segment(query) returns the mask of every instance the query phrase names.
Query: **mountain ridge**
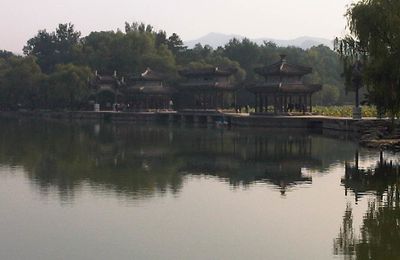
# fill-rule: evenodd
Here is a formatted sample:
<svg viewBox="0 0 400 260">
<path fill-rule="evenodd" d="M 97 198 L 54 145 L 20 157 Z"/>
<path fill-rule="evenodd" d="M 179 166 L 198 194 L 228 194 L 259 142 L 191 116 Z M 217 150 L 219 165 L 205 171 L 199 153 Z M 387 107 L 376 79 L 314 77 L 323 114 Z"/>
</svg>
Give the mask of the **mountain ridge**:
<svg viewBox="0 0 400 260">
<path fill-rule="evenodd" d="M 285 40 L 271 38 L 267 37 L 255 38 L 249 38 L 250 40 L 259 44 L 263 44 L 264 41 L 270 41 L 275 43 L 281 47 L 293 46 L 298 47 L 304 49 L 308 49 L 314 46 L 323 45 L 327 46 L 333 50 L 333 41 L 325 38 L 317 37 L 306 36 L 302 36 L 293 39 Z M 192 48 L 198 43 L 205 45 L 209 45 L 214 48 L 227 44 L 231 39 L 235 38 L 241 40 L 248 37 L 236 34 L 227 34 L 211 32 L 201 37 L 193 40 L 185 41 L 184 43 L 188 48 Z"/>
</svg>

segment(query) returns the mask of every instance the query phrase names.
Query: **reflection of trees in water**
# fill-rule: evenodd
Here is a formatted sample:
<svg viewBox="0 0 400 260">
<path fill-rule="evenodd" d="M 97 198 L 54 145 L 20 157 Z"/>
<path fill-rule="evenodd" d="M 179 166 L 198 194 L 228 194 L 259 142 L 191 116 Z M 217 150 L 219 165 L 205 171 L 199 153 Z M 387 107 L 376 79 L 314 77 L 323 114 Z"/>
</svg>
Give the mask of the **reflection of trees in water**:
<svg viewBox="0 0 400 260">
<path fill-rule="evenodd" d="M 354 165 L 346 164 L 345 171 L 345 175 L 342 181 L 347 195 L 348 190 L 354 192 L 356 203 L 362 195 L 369 193 L 374 193 L 377 197 L 382 197 L 384 193 L 388 191 L 392 186 L 397 184 L 399 177 L 398 166 L 394 165 L 392 160 L 384 160 L 383 156 L 383 152 L 380 153 L 380 159 L 373 168 L 364 169 L 359 167 L 359 155 L 356 151 L 355 157 L 355 161 Z"/>
<path fill-rule="evenodd" d="M 95 137 L 93 133 L 93 126 L 66 124 L 59 124 L 26 122 L 19 127 L 13 122 L 9 122 L 0 126 L 0 162 L 23 166 L 30 178 L 40 189 L 42 193 L 51 193 L 56 188 L 61 198 L 67 200 L 73 197 L 74 192 L 84 184 L 106 192 L 112 191 L 122 196 L 128 196 L 132 198 L 142 198 L 170 191 L 175 194 L 182 188 L 182 179 L 177 173 L 176 167 L 179 162 L 165 151 L 158 150 L 169 142 L 161 131 L 144 128 L 127 127 L 132 129 L 126 136 L 127 129 L 106 125 L 102 127 Z M 157 142 L 160 146 L 153 148 L 151 142 Z"/>
<path fill-rule="evenodd" d="M 256 182 L 265 182 L 278 186 L 283 194 L 290 187 L 303 183 L 311 183 L 311 177 L 303 175 L 302 168 L 326 169 L 335 156 L 319 147 L 331 146 L 334 141 L 318 136 L 312 136 L 306 132 L 288 132 L 252 129 L 248 130 L 228 131 L 216 129 L 178 128 L 170 126 L 117 124 L 105 124 L 30 122 L 3 121 L 0 130 L 0 164 L 23 165 L 33 183 L 37 185 L 43 193 L 51 193 L 56 188 L 63 199 L 73 198 L 73 193 L 85 184 L 107 192 L 112 192 L 132 198 L 144 198 L 169 191 L 176 194 L 181 190 L 184 176 L 197 174 L 210 175 L 228 180 L 231 185 L 246 185 Z M 353 146 L 342 144 L 348 149 L 347 154 L 351 154 Z"/>
<path fill-rule="evenodd" d="M 355 237 L 354 233 L 352 209 L 349 205 L 343 218 L 343 225 L 337 238 L 334 243 L 334 253 L 340 255 L 344 255 L 345 259 L 400 259 L 400 184 L 399 180 L 400 167 L 389 161 L 384 160 L 382 154 L 374 169 L 363 170 L 358 168 L 357 162 L 355 166 L 346 166 L 346 175 L 343 181 L 347 189 L 351 189 L 356 194 L 370 192 L 375 194 L 375 199 L 369 203 L 367 212 L 364 216 L 359 237 Z"/>
<path fill-rule="evenodd" d="M 339 235 L 334 242 L 334 254 L 337 255 L 343 255 L 345 260 L 346 259 L 354 259 L 355 243 L 356 242 L 355 237 L 353 225 L 353 215 L 352 208 L 350 204 L 348 204 L 345 213 L 343 217 L 343 223 L 341 228 L 340 229 Z"/>
</svg>

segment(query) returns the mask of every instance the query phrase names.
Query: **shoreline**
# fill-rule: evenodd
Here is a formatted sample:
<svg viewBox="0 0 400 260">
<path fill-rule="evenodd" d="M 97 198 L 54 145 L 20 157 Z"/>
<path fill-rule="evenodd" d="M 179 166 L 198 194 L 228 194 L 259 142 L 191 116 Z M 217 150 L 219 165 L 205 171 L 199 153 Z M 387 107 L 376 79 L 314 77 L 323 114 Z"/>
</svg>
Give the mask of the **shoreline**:
<svg viewBox="0 0 400 260">
<path fill-rule="evenodd" d="M 35 118 L 65 120 L 102 121 L 105 122 L 163 122 L 187 124 L 229 125 L 234 127 L 259 128 L 294 128 L 314 130 L 331 130 L 354 135 L 356 140 L 360 145 L 368 148 L 384 150 L 390 150 L 396 152 L 400 152 L 400 127 L 397 122 L 397 128 L 394 132 L 390 132 L 391 124 L 390 120 L 386 119 L 365 118 L 360 120 L 349 118 L 335 117 L 312 115 L 290 116 L 276 116 L 266 115 L 242 114 L 209 110 L 183 110 L 181 111 L 136 112 L 126 112 L 104 111 L 99 112 L 87 111 L 0 111 L 0 117 L 17 118 L 21 117 L 26 118 Z"/>
</svg>

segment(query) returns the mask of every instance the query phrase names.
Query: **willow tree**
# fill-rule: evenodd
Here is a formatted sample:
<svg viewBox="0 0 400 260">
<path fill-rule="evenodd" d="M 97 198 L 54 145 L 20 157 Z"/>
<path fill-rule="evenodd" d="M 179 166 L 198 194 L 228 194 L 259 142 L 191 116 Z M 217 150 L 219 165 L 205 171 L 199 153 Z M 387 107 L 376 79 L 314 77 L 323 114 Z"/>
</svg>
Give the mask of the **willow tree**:
<svg viewBox="0 0 400 260">
<path fill-rule="evenodd" d="M 400 1 L 396 0 L 362 0 L 351 5 L 346 13 L 349 34 L 336 42 L 336 49 L 343 59 L 345 68 L 344 73 L 348 87 L 355 89 L 353 68 L 356 61 L 362 62 L 362 78 L 368 89 L 368 97 L 370 102 L 376 105 L 380 109 L 388 113 L 393 120 L 400 115 L 400 6 Z"/>
<path fill-rule="evenodd" d="M 39 97 L 39 91 L 44 75 L 33 57 L 28 57 L 12 56 L 7 59 L 0 58 L 0 105 L 9 108 L 15 108 L 19 107 L 30 108 L 37 108 Z"/>
<path fill-rule="evenodd" d="M 78 66 L 70 63 L 68 64 L 60 64 L 56 65 L 55 72 L 50 75 L 48 81 L 48 88 L 44 94 L 47 100 L 46 103 L 50 101 L 53 108 L 66 108 L 75 109 L 85 101 L 89 94 L 89 79 L 91 76 L 91 71 L 89 67 L 83 66 Z"/>
</svg>

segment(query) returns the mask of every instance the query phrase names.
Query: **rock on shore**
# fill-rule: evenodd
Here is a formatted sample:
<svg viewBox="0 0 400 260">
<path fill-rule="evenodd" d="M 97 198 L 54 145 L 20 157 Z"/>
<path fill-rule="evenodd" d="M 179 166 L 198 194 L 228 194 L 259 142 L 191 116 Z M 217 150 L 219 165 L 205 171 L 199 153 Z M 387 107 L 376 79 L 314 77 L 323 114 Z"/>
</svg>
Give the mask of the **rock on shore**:
<svg viewBox="0 0 400 260">
<path fill-rule="evenodd" d="M 390 121 L 386 120 L 363 120 L 357 123 L 357 131 L 360 136 L 360 144 L 369 148 L 374 148 L 383 150 L 387 150 L 400 151 L 400 126 L 397 122 L 393 131 L 391 131 L 392 125 Z"/>
</svg>

